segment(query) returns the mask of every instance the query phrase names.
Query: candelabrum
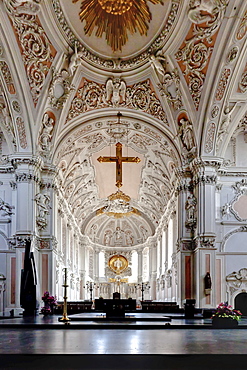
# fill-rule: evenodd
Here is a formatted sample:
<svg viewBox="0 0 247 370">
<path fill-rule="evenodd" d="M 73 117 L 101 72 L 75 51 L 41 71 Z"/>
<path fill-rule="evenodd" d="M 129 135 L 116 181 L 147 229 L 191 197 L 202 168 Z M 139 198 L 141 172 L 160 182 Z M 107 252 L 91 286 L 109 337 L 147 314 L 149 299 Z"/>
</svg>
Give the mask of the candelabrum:
<svg viewBox="0 0 247 370">
<path fill-rule="evenodd" d="M 141 284 L 137 284 L 139 285 L 137 286 L 141 288 L 142 297 L 141 301 L 144 301 L 144 292 L 149 290 L 150 289 L 149 282 L 142 282 Z"/>
<path fill-rule="evenodd" d="M 64 273 L 64 285 L 63 283 L 64 291 L 64 296 L 63 313 L 63 317 L 59 320 L 61 321 L 65 323 L 65 324 L 69 324 L 70 319 L 68 318 L 67 313 L 67 290 L 68 286 L 67 281 L 67 268 L 65 268 L 63 269 Z"/>
<path fill-rule="evenodd" d="M 94 300 L 93 299 L 93 290 L 99 288 L 99 286 L 97 286 L 97 284 L 91 281 L 88 281 L 84 287 L 85 288 L 90 292 L 90 301 Z"/>
</svg>

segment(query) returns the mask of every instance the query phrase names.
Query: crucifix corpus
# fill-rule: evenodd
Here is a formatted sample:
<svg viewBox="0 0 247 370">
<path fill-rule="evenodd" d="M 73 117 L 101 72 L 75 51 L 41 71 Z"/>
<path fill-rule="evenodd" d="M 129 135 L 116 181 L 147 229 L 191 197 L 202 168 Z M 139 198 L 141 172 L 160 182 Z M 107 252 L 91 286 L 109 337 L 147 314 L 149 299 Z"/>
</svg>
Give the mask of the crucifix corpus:
<svg viewBox="0 0 247 370">
<path fill-rule="evenodd" d="M 118 142 L 115 146 L 116 146 L 116 156 L 114 157 L 103 157 L 101 156 L 97 159 L 100 163 L 104 162 L 111 163 L 116 163 L 116 184 L 115 184 L 118 188 L 122 187 L 122 163 L 138 163 L 142 160 L 138 157 L 123 157 L 122 154 L 122 144 Z"/>
</svg>

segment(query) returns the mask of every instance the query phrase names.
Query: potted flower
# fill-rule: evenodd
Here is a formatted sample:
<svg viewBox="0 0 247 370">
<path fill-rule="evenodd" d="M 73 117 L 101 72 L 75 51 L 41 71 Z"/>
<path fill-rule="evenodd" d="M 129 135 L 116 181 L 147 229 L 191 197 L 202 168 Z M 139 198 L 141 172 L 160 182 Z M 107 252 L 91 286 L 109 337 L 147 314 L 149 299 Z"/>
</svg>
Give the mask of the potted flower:
<svg viewBox="0 0 247 370">
<path fill-rule="evenodd" d="M 234 309 L 226 302 L 224 303 L 220 303 L 217 308 L 215 312 L 212 316 L 212 323 L 213 327 L 218 328 L 233 328 L 237 326 L 242 314 L 241 313 L 240 311 Z"/>
<path fill-rule="evenodd" d="M 46 316 L 46 315 L 53 314 L 53 310 L 56 305 L 57 305 L 55 297 L 50 295 L 51 294 L 47 291 L 45 292 L 44 293 L 42 297 L 43 302 L 44 300 L 44 307 L 41 308 L 41 313 Z"/>
</svg>

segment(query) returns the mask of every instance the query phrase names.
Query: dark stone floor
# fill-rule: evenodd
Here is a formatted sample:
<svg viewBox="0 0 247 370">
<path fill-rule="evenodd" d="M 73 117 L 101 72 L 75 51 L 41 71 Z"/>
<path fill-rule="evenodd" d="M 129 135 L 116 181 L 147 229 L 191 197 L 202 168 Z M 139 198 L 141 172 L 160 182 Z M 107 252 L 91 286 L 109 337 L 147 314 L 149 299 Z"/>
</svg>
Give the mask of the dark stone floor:
<svg viewBox="0 0 247 370">
<path fill-rule="evenodd" d="M 247 330 L 232 329 L 210 329 L 211 320 L 198 317 L 194 319 L 186 320 L 175 315 L 171 317 L 170 326 L 166 326 L 162 320 L 165 314 L 151 314 L 150 319 L 160 317 L 161 322 L 155 321 L 160 326 L 149 329 L 145 329 L 145 321 L 133 322 L 114 329 L 119 323 L 110 322 L 98 323 L 93 321 L 94 314 L 85 314 L 84 318 L 88 317 L 88 321 L 72 321 L 70 325 L 58 322 L 59 317 L 55 316 L 44 318 L 41 315 L 33 319 L 16 318 L 5 320 L 0 320 L 0 369 L 52 369 L 56 368 L 63 369 L 129 369 L 148 369 L 152 370 L 159 369 L 208 369 L 212 370 L 221 369 L 247 369 Z M 242 319 L 241 327 L 247 329 L 247 319 Z M 87 327 L 88 323 L 93 323 L 92 329 Z M 106 331 L 107 325 L 112 325 Z M 131 325 L 131 330 L 125 327 Z M 140 330 L 136 330 L 138 324 Z"/>
</svg>

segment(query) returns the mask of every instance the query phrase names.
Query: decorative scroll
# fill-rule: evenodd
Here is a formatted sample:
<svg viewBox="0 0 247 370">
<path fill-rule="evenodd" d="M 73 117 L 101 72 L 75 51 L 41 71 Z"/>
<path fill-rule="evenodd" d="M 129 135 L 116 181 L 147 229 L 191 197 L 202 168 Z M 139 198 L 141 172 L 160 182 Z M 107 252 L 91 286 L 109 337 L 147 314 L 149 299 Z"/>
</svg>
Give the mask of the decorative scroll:
<svg viewBox="0 0 247 370">
<path fill-rule="evenodd" d="M 27 143 L 25 127 L 24 122 L 22 118 L 23 117 L 17 117 L 16 122 L 17 129 L 19 137 L 20 146 L 24 149 L 28 148 L 27 147 Z"/>
<path fill-rule="evenodd" d="M 149 80 L 141 82 L 123 89 L 124 85 L 119 82 L 122 87 L 122 91 L 115 86 L 114 88 L 114 80 L 112 80 L 112 87 L 110 91 L 108 85 L 101 85 L 92 81 L 84 80 L 83 82 L 83 86 L 78 90 L 76 95 L 72 102 L 67 118 L 67 122 L 85 112 L 95 109 L 105 108 L 111 106 L 119 106 L 142 111 L 147 113 L 162 121 L 168 126 L 168 123 L 166 115 L 155 93 L 152 89 Z"/>
<path fill-rule="evenodd" d="M 247 66 L 246 66 L 244 71 L 241 77 L 241 79 L 239 83 L 239 92 L 244 93 L 247 91 Z"/>
<path fill-rule="evenodd" d="M 221 76 L 217 89 L 215 96 L 215 99 L 218 101 L 222 100 L 223 97 L 225 92 L 229 77 L 231 74 L 231 70 L 229 69 L 224 69 L 224 70 L 221 75 Z"/>
<path fill-rule="evenodd" d="M 35 104 L 36 104 L 40 95 L 45 82 L 45 80 L 54 57 L 56 53 L 44 31 L 37 16 L 23 13 L 13 12 L 11 18 L 18 43 L 27 74 L 27 76 L 31 90 L 32 97 Z"/>
<path fill-rule="evenodd" d="M 242 40 L 246 34 L 247 30 L 247 11 L 246 11 L 242 19 L 238 29 L 237 32 L 236 37 L 238 40 Z"/>
<path fill-rule="evenodd" d="M 210 122 L 208 126 L 207 131 L 205 142 L 205 152 L 208 153 L 212 152 L 214 143 L 214 140 L 216 127 L 214 122 Z"/>
<path fill-rule="evenodd" d="M 188 16 L 193 23 L 184 43 L 176 54 L 176 58 L 188 84 L 192 98 L 197 109 L 198 109 L 203 86 L 205 81 L 207 68 L 211 57 L 217 33 L 221 24 L 228 1 L 226 0 L 215 0 L 212 2 L 201 1 L 199 2 L 191 1 Z M 199 24 L 203 24 L 200 27 Z"/>
<path fill-rule="evenodd" d="M 5 61 L 0 61 L 0 69 L 3 75 L 3 77 L 7 86 L 8 90 L 10 94 L 15 94 L 16 92 L 15 86 L 12 77 L 11 73 L 7 64 Z"/>
</svg>

